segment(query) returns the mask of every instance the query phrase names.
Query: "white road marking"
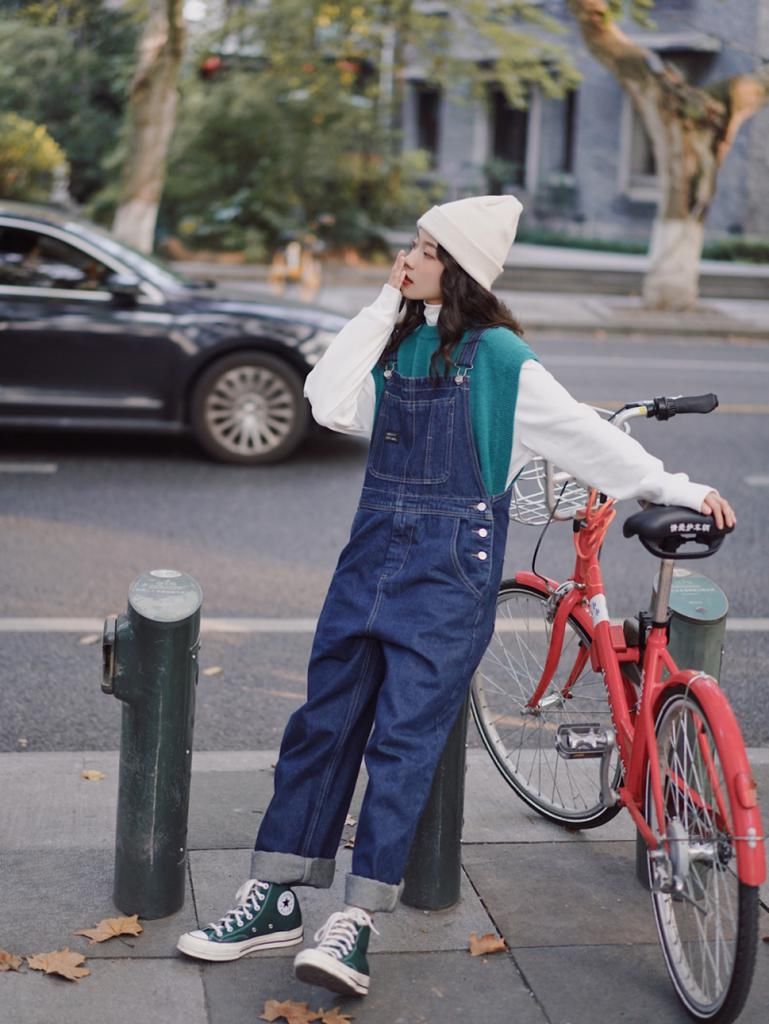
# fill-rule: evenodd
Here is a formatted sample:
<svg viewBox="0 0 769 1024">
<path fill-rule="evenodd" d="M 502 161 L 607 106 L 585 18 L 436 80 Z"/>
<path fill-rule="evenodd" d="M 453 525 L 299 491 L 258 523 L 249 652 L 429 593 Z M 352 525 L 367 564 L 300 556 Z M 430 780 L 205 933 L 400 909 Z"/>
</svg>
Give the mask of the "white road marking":
<svg viewBox="0 0 769 1024">
<path fill-rule="evenodd" d="M 642 358 L 627 356 L 599 356 L 555 354 L 545 356 L 546 365 L 560 366 L 595 367 L 600 369 L 627 368 L 646 370 L 663 368 L 685 370 L 694 373 L 718 371 L 720 373 L 769 373 L 769 360 L 763 361 L 752 360 L 736 361 L 713 359 L 680 359 L 663 357 L 651 359 L 651 357 Z"/>
<path fill-rule="evenodd" d="M 756 475 L 750 475 L 745 478 L 745 481 L 748 485 L 758 487 L 769 487 L 769 475 L 754 474 Z"/>
<path fill-rule="evenodd" d="M 201 632 L 208 634 L 313 634 L 317 626 L 317 618 L 226 618 L 204 617 L 201 622 Z M 26 617 L 0 617 L 0 633 L 87 633 L 102 632 L 104 618 Z M 769 617 L 734 617 L 727 619 L 727 632 L 769 632 Z M 534 621 L 501 616 L 497 622 L 497 631 L 504 632 L 525 628 L 534 631 L 544 631 L 545 625 Z M 622 619 L 613 619 L 614 624 L 622 624 Z"/>
<path fill-rule="evenodd" d="M 54 463 L 30 462 L 18 462 L 0 461 L 0 472 L 13 473 L 51 474 L 56 473 L 58 469 L 58 465 Z"/>
</svg>

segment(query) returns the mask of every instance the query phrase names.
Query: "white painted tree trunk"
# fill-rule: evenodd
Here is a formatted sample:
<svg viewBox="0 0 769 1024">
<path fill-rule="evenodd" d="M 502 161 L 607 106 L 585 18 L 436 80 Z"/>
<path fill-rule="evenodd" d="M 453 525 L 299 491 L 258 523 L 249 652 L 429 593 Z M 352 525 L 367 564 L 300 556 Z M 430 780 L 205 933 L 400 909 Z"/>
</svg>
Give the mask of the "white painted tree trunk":
<svg viewBox="0 0 769 1024">
<path fill-rule="evenodd" d="M 657 219 L 653 226 L 649 251 L 649 267 L 643 283 L 643 296 L 645 304 L 653 308 L 671 310 L 684 310 L 693 308 L 697 304 L 698 294 L 700 257 L 704 238 L 704 228 L 702 222 L 691 219 Z"/>
<path fill-rule="evenodd" d="M 178 97 L 177 83 L 183 48 L 184 28 L 180 0 L 152 0 L 148 19 L 139 46 L 139 65 L 132 85 L 128 116 L 129 120 L 128 153 L 124 169 L 120 200 L 113 223 L 113 233 L 123 241 L 144 252 L 152 252 L 158 209 L 163 190 L 168 149 L 175 126 Z"/>
</svg>

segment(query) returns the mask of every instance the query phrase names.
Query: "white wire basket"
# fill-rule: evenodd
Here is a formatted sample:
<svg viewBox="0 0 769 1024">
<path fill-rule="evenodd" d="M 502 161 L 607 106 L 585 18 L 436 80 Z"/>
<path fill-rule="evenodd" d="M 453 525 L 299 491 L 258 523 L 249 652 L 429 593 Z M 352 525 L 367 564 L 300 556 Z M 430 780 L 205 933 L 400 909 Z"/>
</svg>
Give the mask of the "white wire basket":
<svg viewBox="0 0 769 1024">
<path fill-rule="evenodd" d="M 541 457 L 536 457 L 525 465 L 514 481 L 509 515 L 511 520 L 527 525 L 543 526 L 550 521 L 572 521 L 578 512 L 586 506 L 589 487 L 572 476 Z M 600 416 L 607 419 L 614 415 L 614 411 L 594 407 Z M 629 424 L 625 422 L 618 428 L 629 434 Z"/>
</svg>

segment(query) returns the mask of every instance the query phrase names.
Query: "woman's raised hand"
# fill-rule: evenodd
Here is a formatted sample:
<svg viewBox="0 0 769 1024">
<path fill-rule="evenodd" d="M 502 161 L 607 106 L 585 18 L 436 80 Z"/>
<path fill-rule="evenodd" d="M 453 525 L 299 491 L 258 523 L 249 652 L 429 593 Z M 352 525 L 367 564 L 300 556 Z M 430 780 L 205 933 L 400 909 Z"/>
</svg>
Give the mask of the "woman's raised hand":
<svg viewBox="0 0 769 1024">
<path fill-rule="evenodd" d="M 405 273 L 405 264 L 406 252 L 400 249 L 396 257 L 389 275 L 388 284 L 394 288 L 400 290 L 402 286 Z"/>
</svg>

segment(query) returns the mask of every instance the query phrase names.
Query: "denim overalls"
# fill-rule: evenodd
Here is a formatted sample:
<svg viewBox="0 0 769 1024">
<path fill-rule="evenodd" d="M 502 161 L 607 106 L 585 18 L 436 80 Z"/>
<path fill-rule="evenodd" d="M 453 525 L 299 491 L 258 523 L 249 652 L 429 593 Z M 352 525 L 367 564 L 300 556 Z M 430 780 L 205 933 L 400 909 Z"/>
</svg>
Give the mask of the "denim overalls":
<svg viewBox="0 0 769 1024">
<path fill-rule="evenodd" d="M 373 433 L 363 490 L 349 540 L 340 558 L 319 619 L 309 665 L 307 702 L 288 719 L 275 772 L 275 794 L 262 821 L 252 859 L 252 876 L 272 882 L 330 887 L 342 831 L 364 753 L 369 778 L 357 828 L 351 872 L 346 878 L 346 902 L 372 912 L 396 907 L 412 839 L 429 792 L 434 772 L 475 670 L 492 635 L 507 532 L 510 490 L 492 498 L 484 487 L 472 432 L 469 402 L 473 363 L 482 332 L 476 332 L 464 345 L 451 376 L 439 379 L 401 377 L 391 362 L 385 370 L 385 386 Z"/>
</svg>

